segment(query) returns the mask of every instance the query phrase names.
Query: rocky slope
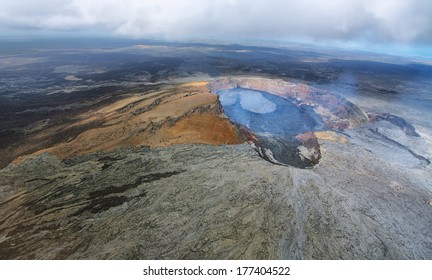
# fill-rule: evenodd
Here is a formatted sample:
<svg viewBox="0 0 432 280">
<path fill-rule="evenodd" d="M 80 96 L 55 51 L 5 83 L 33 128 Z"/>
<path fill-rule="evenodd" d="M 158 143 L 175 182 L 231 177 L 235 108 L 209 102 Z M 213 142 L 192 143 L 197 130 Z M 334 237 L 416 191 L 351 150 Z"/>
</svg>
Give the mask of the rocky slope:
<svg viewBox="0 0 432 280">
<path fill-rule="evenodd" d="M 15 145 L 15 157 L 25 154 L 16 160 L 16 162 L 23 160 L 27 154 L 35 155 L 45 152 L 55 154 L 61 158 L 68 158 L 75 155 L 84 154 L 97 151 L 111 150 L 120 147 L 142 146 L 146 145 L 154 147 L 188 143 L 219 144 L 238 144 L 243 142 L 242 135 L 223 114 L 218 102 L 217 97 L 209 92 L 206 82 L 193 82 L 185 84 L 161 86 L 156 90 L 128 94 L 118 101 L 106 104 L 102 107 L 82 113 L 74 117 L 72 122 L 58 126 L 39 128 L 39 122 L 33 124 L 26 128 L 28 132 L 26 144 L 20 145 Z M 29 150 L 29 146 L 42 141 L 46 138 L 59 138 L 63 140 L 48 147 L 40 149 L 36 146 Z M 75 130 L 79 132 L 67 138 L 62 134 L 67 134 L 70 130 Z"/>
<path fill-rule="evenodd" d="M 383 161 L 361 147 L 352 144 L 321 140 L 324 154 L 323 160 L 312 169 L 300 169 L 275 165 L 262 160 L 247 144 L 226 146 L 180 145 L 164 148 L 124 148 L 113 151 L 85 155 L 62 161 L 55 156 L 44 153 L 18 165 L 12 164 L 0 171 L 1 211 L 0 232 L 0 259 L 331 259 L 432 259 L 432 207 L 428 202 L 432 195 L 424 186 L 431 178 L 426 175 L 430 170 L 412 172 Z"/>
</svg>

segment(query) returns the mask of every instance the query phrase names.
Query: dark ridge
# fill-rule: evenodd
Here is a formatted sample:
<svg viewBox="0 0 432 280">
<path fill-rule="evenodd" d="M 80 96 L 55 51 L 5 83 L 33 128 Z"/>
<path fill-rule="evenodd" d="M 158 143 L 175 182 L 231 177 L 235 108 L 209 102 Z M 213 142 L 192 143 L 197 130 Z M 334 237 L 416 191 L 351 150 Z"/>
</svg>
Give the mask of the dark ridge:
<svg viewBox="0 0 432 280">
<path fill-rule="evenodd" d="M 106 157 L 99 158 L 98 161 L 99 162 L 103 163 L 102 170 L 105 170 L 111 166 L 112 166 L 112 164 L 116 161 L 120 159 L 121 158 L 115 158 L 108 156 L 104 156 Z"/>
<path fill-rule="evenodd" d="M 416 132 L 415 127 L 406 121 L 402 118 L 394 115 L 385 113 L 382 113 L 377 115 L 373 116 L 376 121 L 382 120 L 387 121 L 397 126 L 409 136 L 420 137 L 420 135 Z"/>
<path fill-rule="evenodd" d="M 428 165 L 431 163 L 430 160 L 420 155 L 416 154 L 413 150 L 398 142 L 394 140 L 379 132 L 378 133 L 378 129 L 369 129 L 371 132 L 377 135 L 381 138 L 403 149 L 404 149 L 410 153 L 416 158 L 421 161 L 425 163 Z"/>
<path fill-rule="evenodd" d="M 123 157 L 119 156 L 115 157 L 107 156 L 105 152 L 93 152 L 95 153 L 91 153 L 77 156 L 67 159 L 62 160 L 62 163 L 68 166 L 71 166 L 79 164 L 88 161 L 95 160 L 99 162 L 106 163 L 112 163 L 112 162 L 124 159 Z M 126 148 L 122 148 L 125 149 L 126 151 Z"/>
<path fill-rule="evenodd" d="M 172 171 L 174 172 L 158 173 L 148 174 L 148 175 L 137 178 L 133 183 L 120 186 L 121 187 L 111 186 L 110 187 L 100 190 L 94 191 L 89 193 L 89 198 L 93 199 L 97 197 L 104 196 L 112 194 L 125 192 L 125 191 L 130 189 L 135 188 L 141 184 L 146 182 L 150 182 L 159 180 L 163 178 L 167 178 L 181 173 L 185 171 Z"/>
<path fill-rule="evenodd" d="M 115 194 L 122 193 L 130 189 L 135 188 L 142 183 L 156 181 L 161 179 L 170 177 L 185 172 L 183 171 L 171 171 L 173 172 L 157 173 L 150 174 L 137 178 L 132 184 L 128 184 L 118 187 L 111 186 L 107 188 L 89 193 L 89 198 L 91 199 L 90 204 L 80 209 L 72 215 L 78 215 L 85 211 L 89 211 L 94 214 L 102 212 L 107 210 L 113 207 L 118 206 L 134 198 L 146 196 L 146 191 L 143 192 L 137 196 L 130 197 L 126 196 L 109 196 Z"/>
<path fill-rule="evenodd" d="M 134 111 L 132 114 L 135 116 L 142 114 L 151 110 L 158 106 L 162 100 L 162 98 L 156 98 L 155 101 L 148 105 L 144 107 Z"/>
<path fill-rule="evenodd" d="M 118 206 L 126 202 L 131 199 L 126 196 L 112 196 L 108 197 L 100 197 L 96 199 L 92 200 L 90 204 L 80 210 L 79 213 L 86 212 L 84 211 L 89 211 L 94 214 L 97 213 L 103 212 L 113 207 Z"/>
</svg>

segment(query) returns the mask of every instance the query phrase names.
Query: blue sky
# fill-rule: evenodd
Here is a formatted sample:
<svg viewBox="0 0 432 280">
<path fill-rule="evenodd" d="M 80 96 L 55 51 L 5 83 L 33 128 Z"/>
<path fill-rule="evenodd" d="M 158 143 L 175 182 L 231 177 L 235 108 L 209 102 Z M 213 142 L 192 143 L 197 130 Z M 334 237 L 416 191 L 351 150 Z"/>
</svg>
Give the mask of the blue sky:
<svg viewBox="0 0 432 280">
<path fill-rule="evenodd" d="M 397 51 L 429 53 L 432 46 L 432 0 L 328 0 L 324 1 L 312 0 L 291 1 L 281 0 L 131 0 L 0 0 L 0 34 L 11 35 L 64 34 L 78 36 L 82 34 L 89 34 L 138 38 L 156 38 L 166 40 L 205 40 L 217 41 L 274 40 L 315 43 L 322 45 L 332 45 Z"/>
</svg>

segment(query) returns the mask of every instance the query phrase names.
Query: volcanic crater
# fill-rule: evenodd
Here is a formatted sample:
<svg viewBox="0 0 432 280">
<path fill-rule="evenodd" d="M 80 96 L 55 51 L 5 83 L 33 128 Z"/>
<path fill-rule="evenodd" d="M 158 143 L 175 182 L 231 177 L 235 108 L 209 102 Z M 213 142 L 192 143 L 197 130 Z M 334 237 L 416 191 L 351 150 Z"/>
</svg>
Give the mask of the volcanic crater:
<svg viewBox="0 0 432 280">
<path fill-rule="evenodd" d="M 321 158 L 320 146 L 317 137 L 326 131 L 341 132 L 346 129 L 358 126 L 369 121 L 367 114 L 354 104 L 340 96 L 302 84 L 298 84 L 280 80 L 250 77 L 246 78 L 230 78 L 216 79 L 209 84 L 210 91 L 218 95 L 220 103 L 226 115 L 236 124 L 247 140 L 254 148 L 262 158 L 276 164 L 293 166 L 301 168 L 310 167 L 318 163 Z"/>
</svg>

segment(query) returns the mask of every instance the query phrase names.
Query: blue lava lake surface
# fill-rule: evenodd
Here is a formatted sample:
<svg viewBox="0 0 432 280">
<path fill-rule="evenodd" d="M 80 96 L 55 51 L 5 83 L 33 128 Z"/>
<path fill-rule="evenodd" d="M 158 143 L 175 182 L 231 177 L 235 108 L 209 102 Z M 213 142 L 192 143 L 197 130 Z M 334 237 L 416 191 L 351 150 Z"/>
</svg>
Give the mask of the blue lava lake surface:
<svg viewBox="0 0 432 280">
<path fill-rule="evenodd" d="M 265 92 L 241 88 L 234 88 L 232 89 L 218 91 L 219 99 L 226 115 L 234 122 L 245 126 L 257 134 L 269 134 L 285 138 L 294 136 L 309 131 L 313 131 L 320 130 L 324 128 L 321 117 L 314 112 L 313 107 L 304 105 L 297 106 L 293 103 L 293 99 L 285 99 L 275 95 Z"/>
</svg>

